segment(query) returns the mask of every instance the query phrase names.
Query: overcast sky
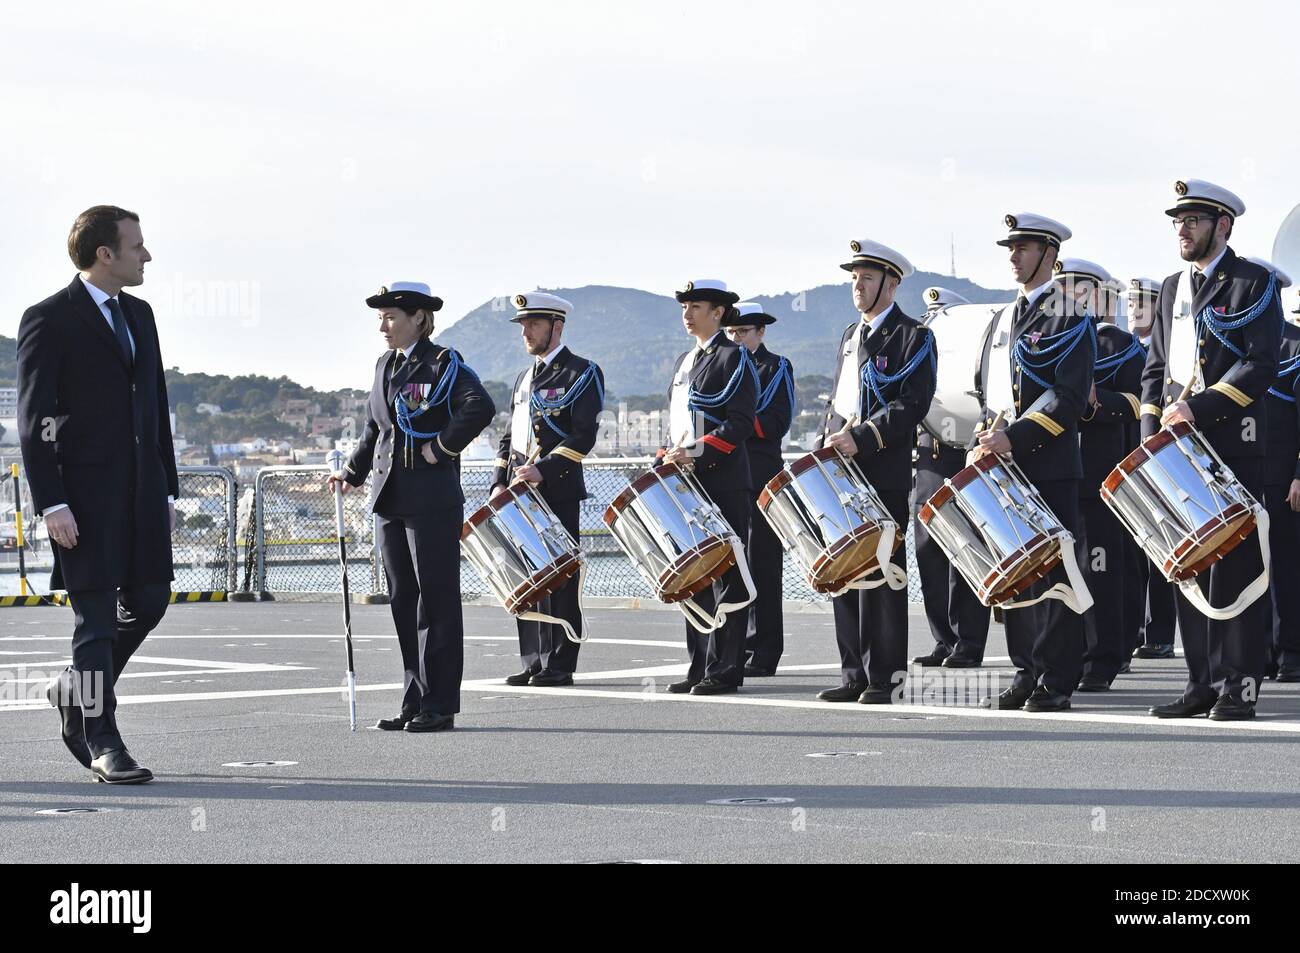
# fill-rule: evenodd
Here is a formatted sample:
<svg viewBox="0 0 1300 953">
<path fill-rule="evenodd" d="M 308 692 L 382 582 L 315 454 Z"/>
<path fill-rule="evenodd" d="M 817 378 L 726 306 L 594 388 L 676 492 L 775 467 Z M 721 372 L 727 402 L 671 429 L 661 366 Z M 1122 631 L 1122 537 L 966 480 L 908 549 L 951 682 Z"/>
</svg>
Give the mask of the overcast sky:
<svg viewBox="0 0 1300 953">
<path fill-rule="evenodd" d="M 1300 199 L 1296 9 L 1267 3 L 816 3 L 410 3 L 152 2 L 4 4 L 0 27 L 0 169 L 11 226 L 0 231 L 7 280 L 0 287 L 0 333 L 14 335 L 22 309 L 65 285 L 74 273 L 63 248 L 72 218 L 90 204 L 115 203 L 139 212 L 154 262 L 139 293 L 156 305 L 166 363 L 189 371 L 281 373 L 320 387 L 364 386 L 381 341 L 363 297 L 395 279 L 427 280 L 445 300 L 450 321 L 493 296 L 534 288 L 613 283 L 667 293 L 691 277 L 722 277 L 746 297 L 836 283 L 848 240 L 865 236 L 895 246 L 921 268 L 947 273 L 952 235 L 958 273 L 987 286 L 1010 285 L 1003 250 L 995 246 L 1006 211 L 1042 211 L 1074 228 L 1066 253 L 1097 260 L 1119 276 L 1169 274 L 1178 264 L 1166 208 L 1175 178 L 1209 178 L 1238 192 L 1249 206 L 1232 239 L 1239 253 L 1269 256 L 1278 226 Z"/>
</svg>

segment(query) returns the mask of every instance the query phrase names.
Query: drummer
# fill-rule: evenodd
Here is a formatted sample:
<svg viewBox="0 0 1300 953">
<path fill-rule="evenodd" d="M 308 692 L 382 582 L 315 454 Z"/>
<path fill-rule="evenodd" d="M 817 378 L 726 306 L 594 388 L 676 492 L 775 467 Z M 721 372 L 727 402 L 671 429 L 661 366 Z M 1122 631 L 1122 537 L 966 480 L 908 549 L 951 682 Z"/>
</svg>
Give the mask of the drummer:
<svg viewBox="0 0 1300 953">
<path fill-rule="evenodd" d="M 575 541 L 581 540 L 579 522 L 580 501 L 586 498 L 583 460 L 595 445 L 604 396 L 603 372 L 597 364 L 572 352 L 561 340 L 573 305 L 562 297 L 534 290 L 512 298 L 523 347 L 534 360 L 518 375 L 513 388 L 510 425 L 500 442 L 492 476 L 494 495 L 514 480 L 533 484 Z M 506 678 L 506 684 L 551 687 L 572 685 L 580 646 L 555 623 L 516 620 L 523 670 Z M 537 612 L 566 620 L 577 636 L 581 637 L 580 580 L 576 575 L 539 603 Z"/>
<path fill-rule="evenodd" d="M 776 323 L 777 319 L 756 302 L 741 302 L 722 320 L 728 338 L 748 349 L 758 373 L 758 395 L 753 435 L 745 442 L 753 488 L 749 518 L 748 557 L 757 596 L 747 609 L 746 658 L 744 673 L 748 678 L 774 676 L 783 651 L 783 547 L 766 519 L 757 510 L 757 498 L 763 487 L 782 470 L 781 445 L 792 421 L 794 402 L 793 370 L 789 360 L 767 350 L 764 341 L 767 326 Z"/>
<path fill-rule="evenodd" d="M 864 239 L 850 242 L 851 258 L 839 266 L 853 276 L 850 285 L 859 320 L 848 326 L 842 334 L 834 386 L 817 445 L 834 447 L 857 463 L 901 531 L 906 525 L 916 430 L 928 410 L 935 391 L 936 359 L 933 334 L 896 304 L 895 299 L 900 283 L 914 272 L 913 266 L 900 252 L 877 242 Z M 823 701 L 888 705 L 906 677 L 908 622 L 906 590 L 887 583 L 872 589 L 853 590 L 832 599 L 836 635 L 842 666 L 842 685 L 817 695 Z M 906 573 L 906 547 L 899 545 L 890 562 Z"/>
<path fill-rule="evenodd" d="M 1277 375 L 1282 316 L 1276 281 L 1267 269 L 1238 257 L 1227 243 L 1245 204 L 1231 191 L 1203 180 L 1175 182 L 1175 203 L 1165 211 L 1171 217 L 1186 269 L 1165 278 L 1157 303 L 1157 316 L 1143 378 L 1142 435 L 1147 438 L 1163 427 L 1183 420 L 1194 425 L 1241 485 L 1258 500 L 1263 489 L 1266 424 L 1262 401 Z M 1179 718 L 1207 714 L 1216 721 L 1253 719 L 1265 667 L 1268 638 L 1258 601 L 1231 620 L 1212 620 L 1201 614 L 1180 591 L 1176 596 L 1176 613 L 1190 677 L 1181 698 L 1149 710 L 1157 718 Z M 1194 580 L 1213 605 L 1231 604 L 1263 569 L 1254 537 L 1239 544 Z M 1192 393 L 1184 400 L 1178 399 L 1190 376 Z"/>
<path fill-rule="evenodd" d="M 986 430 L 976 437 L 975 458 L 991 453 L 1010 455 L 1065 530 L 1078 537 L 1079 482 L 1083 474 L 1078 437 L 1078 421 L 1088 406 L 1095 358 L 1095 329 L 1082 308 L 1066 297 L 1051 276 L 1062 245 L 1073 233 L 1062 223 L 1038 214 L 1021 213 L 1005 217 L 1008 234 L 997 243 L 1008 248 L 1013 274 L 1021 290 L 1011 308 L 1009 356 L 1016 420 L 1004 429 Z M 1057 600 L 1048 599 L 1034 606 L 1005 610 L 1004 621 L 1009 654 L 1017 671 L 1010 689 L 983 701 L 984 707 L 1042 712 L 1067 711 L 1082 668 L 1084 641 L 1082 617 Z M 1045 586 L 1069 582 L 1060 565 L 1024 595 L 1037 596 Z M 990 427 L 999 408 L 992 408 L 983 426 Z"/>
<path fill-rule="evenodd" d="M 1140 611 L 1140 625 L 1136 634 L 1137 644 L 1134 657 L 1145 660 L 1173 658 L 1176 626 L 1174 592 L 1175 586 L 1166 580 L 1160 572 L 1154 570 L 1149 558 L 1139 550 L 1135 576 L 1130 576 L 1130 581 L 1137 579 L 1144 588 L 1145 599 Z M 1161 281 L 1147 277 L 1130 278 L 1127 301 L 1130 328 L 1145 351 L 1149 351 L 1155 315 L 1156 300 L 1160 290 Z"/>
<path fill-rule="evenodd" d="M 1082 258 L 1063 258 L 1056 263 L 1056 277 L 1067 298 L 1096 320 L 1097 347 L 1092 386 L 1079 426 L 1083 478 L 1079 484 L 1079 537 L 1076 541 L 1077 555 L 1094 602 L 1084 615 L 1085 647 L 1083 673 L 1076 690 L 1087 692 L 1107 691 L 1127 659 L 1137 636 L 1128 632 L 1127 624 L 1138 625 L 1136 615 L 1126 619 L 1126 589 L 1133 588 L 1138 552 L 1131 535 L 1101 499 L 1100 489 L 1110 472 L 1135 447 L 1141 377 L 1146 355 L 1135 337 L 1115 325 L 1118 298 L 1117 283 L 1103 266 Z"/>
<path fill-rule="evenodd" d="M 925 612 L 936 645 L 929 654 L 913 658 L 913 665 L 970 668 L 982 665 L 990 619 L 990 609 L 982 604 L 920 520 L 919 511 L 933 494 L 966 465 L 964 449 L 944 443 L 923 427 L 917 429 L 917 459 L 915 465 L 913 516 L 915 552 Z M 949 289 L 935 286 L 926 288 L 922 295 L 928 310 L 922 321 L 928 325 L 931 318 L 944 308 L 970 303 L 966 298 Z M 941 369 L 942 373 L 966 374 L 960 385 L 967 390 L 979 358 L 973 353 L 965 371 L 956 367 Z"/>
<path fill-rule="evenodd" d="M 700 279 L 688 283 L 675 295 L 682 308 L 682 323 L 696 345 L 677 358 L 669 390 L 669 448 L 661 451 L 663 463 L 691 466 L 701 486 L 740 540 L 748 537 L 753 482 L 744 445 L 753 432 L 757 400 L 757 379 L 748 349 L 732 341 L 721 331 L 722 321 L 740 298 L 718 279 Z M 668 692 L 707 695 L 733 693 L 743 684 L 745 640 L 748 622 L 747 612 L 733 610 L 718 629 L 703 635 L 686 623 L 689 668 L 686 679 L 668 685 Z M 706 613 L 725 603 L 744 604 L 749 597 L 740 569 L 734 565 L 721 579 L 695 597 Z"/>
<path fill-rule="evenodd" d="M 1299 307 L 1283 325 L 1278 376 L 1267 392 L 1267 445 L 1264 474 L 1264 503 L 1269 512 L 1271 561 L 1270 574 L 1271 616 L 1268 620 L 1272 641 L 1268 670 L 1279 682 L 1300 682 L 1300 518 L 1300 432 L 1297 417 L 1297 397 L 1300 393 L 1300 328 L 1293 322 Z M 1284 289 L 1291 284 L 1289 277 L 1269 262 L 1251 258 L 1254 262 L 1276 273 L 1279 286 Z"/>
</svg>

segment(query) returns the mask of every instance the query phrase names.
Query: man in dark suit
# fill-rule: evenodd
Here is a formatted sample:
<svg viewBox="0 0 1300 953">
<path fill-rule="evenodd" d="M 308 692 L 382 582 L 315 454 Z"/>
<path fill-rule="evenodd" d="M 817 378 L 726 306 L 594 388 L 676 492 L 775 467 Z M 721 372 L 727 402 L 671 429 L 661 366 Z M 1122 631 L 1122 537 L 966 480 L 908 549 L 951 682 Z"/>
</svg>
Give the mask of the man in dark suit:
<svg viewBox="0 0 1300 953">
<path fill-rule="evenodd" d="M 1134 587 L 1137 551 L 1131 535 L 1100 497 L 1100 486 L 1119 462 L 1134 448 L 1139 413 L 1141 376 L 1146 354 L 1132 334 L 1114 325 L 1117 302 L 1114 279 L 1104 267 L 1082 258 L 1059 259 L 1055 275 L 1067 297 L 1093 318 L 1096 328 L 1097 348 L 1088 405 L 1078 423 L 1083 476 L 1079 484 L 1080 537 L 1076 541 L 1078 559 L 1094 601 L 1084 615 L 1085 643 L 1084 666 L 1077 691 L 1106 692 L 1128 659 L 1137 635 L 1128 633 L 1127 624 L 1138 625 L 1126 592 Z"/>
<path fill-rule="evenodd" d="M 494 494 L 515 479 L 533 483 L 575 541 L 580 541 L 580 502 L 587 497 L 582 461 L 595 445 L 604 393 L 603 373 L 597 364 L 570 351 L 561 341 L 573 304 L 555 295 L 535 291 L 513 297 L 524 346 L 535 361 L 517 377 L 513 391 L 510 426 L 500 441 L 492 479 Z M 550 687 L 572 685 L 580 646 L 557 624 L 519 619 L 517 625 L 523 671 L 505 678 L 506 684 Z M 579 579 L 576 575 L 538 604 L 537 612 L 566 620 L 579 638 L 582 631 Z"/>
<path fill-rule="evenodd" d="M 749 535 L 747 553 L 757 594 L 748 609 L 745 676 L 773 677 L 783 652 L 783 547 L 767 520 L 757 509 L 757 499 L 763 488 L 782 468 L 781 445 L 792 421 L 794 401 L 793 369 L 787 358 L 769 351 L 764 344 L 766 327 L 778 320 L 755 302 L 741 302 L 724 318 L 723 325 L 730 340 L 746 348 L 752 357 L 758 376 L 758 395 L 753 434 L 745 443 L 752 479 Z"/>
<path fill-rule="evenodd" d="M 75 614 L 71 667 L 49 689 L 48 696 L 61 712 L 63 740 L 74 756 L 102 782 L 139 783 L 152 780 L 152 773 L 132 759 L 117 727 L 115 685 L 129 659 L 166 612 L 173 575 L 171 537 L 178 486 L 163 365 L 153 313 L 148 303 L 121 290 L 142 284 L 145 264 L 150 261 L 137 214 L 112 206 L 96 206 L 79 215 L 69 235 L 68 251 L 80 273 L 68 287 L 24 312 L 17 337 L 18 424 L 23 457 L 35 507 L 43 515 L 55 557 L 51 589 L 66 588 Z"/>
<path fill-rule="evenodd" d="M 932 432 L 923 425 L 917 432 L 917 452 L 913 490 L 913 513 L 914 549 L 924 609 L 935 645 L 928 654 L 913 658 L 912 663 L 923 667 L 966 668 L 981 667 L 984 656 L 991 614 L 989 607 L 983 605 L 920 519 L 920 511 L 933 494 L 966 466 L 966 447 Z M 924 290 L 928 313 L 922 320 L 928 327 L 935 314 L 948 307 L 970 304 L 968 300 L 949 289 L 935 286 Z M 963 372 L 968 374 L 973 369 L 968 366 Z"/>
<path fill-rule="evenodd" d="M 492 420 L 496 408 L 477 377 L 455 351 L 429 341 L 442 300 L 431 294 L 428 284 L 396 281 L 365 301 L 378 312 L 380 330 L 389 347 L 376 362 L 365 427 L 342 480 L 330 476 L 327 488 L 361 486 L 373 469 L 371 500 L 394 620 L 405 671 L 403 700 L 397 717 L 378 721 L 378 729 L 424 732 L 451 730 L 460 704 L 459 690 L 463 667 L 463 625 L 459 583 L 460 541 L 464 499 L 460 483 L 459 455 Z"/>
<path fill-rule="evenodd" d="M 848 326 L 842 335 L 832 394 L 817 446 L 832 446 L 855 461 L 895 522 L 900 537 L 906 530 L 916 430 L 929 408 L 936 386 L 936 358 L 933 333 L 903 312 L 894 301 L 899 284 L 915 270 L 902 254 L 876 241 L 860 240 L 849 243 L 853 257 L 839 266 L 852 275 L 851 288 L 859 320 Z M 904 578 L 898 589 L 888 573 L 881 573 L 885 583 L 872 588 L 851 590 L 832 599 L 836 638 L 842 665 L 841 686 L 818 693 L 821 701 L 890 704 L 906 676 L 907 623 L 906 546 L 898 545 L 889 561 Z"/>
<path fill-rule="evenodd" d="M 1278 682 L 1300 682 L 1300 514 L 1300 423 L 1297 412 L 1297 401 L 1300 397 L 1300 329 L 1292 319 L 1283 325 L 1277 378 L 1267 392 L 1267 444 L 1264 468 L 1264 503 L 1270 515 L 1270 595 L 1272 643 L 1268 668 Z M 1279 287 L 1284 289 L 1291 284 L 1289 277 L 1268 262 L 1250 259 L 1277 274 Z"/>
<path fill-rule="evenodd" d="M 1021 290 L 1011 308 L 1009 360 L 1016 420 L 1004 429 L 986 429 L 977 436 L 976 458 L 989 452 L 1011 456 L 1066 531 L 1079 538 L 1079 481 L 1083 477 L 1077 425 L 1089 401 L 1096 347 L 1093 323 L 1076 303 L 1067 299 L 1052 277 L 1061 244 L 1073 234 L 1065 225 L 1044 216 L 1026 213 L 1006 216 L 1008 235 L 997 243 L 1008 249 L 1014 277 Z M 1005 610 L 1004 621 L 1009 654 L 1017 672 L 1009 689 L 982 702 L 985 707 L 1040 712 L 1066 711 L 1081 673 L 1084 649 L 1083 618 L 1059 600 L 1047 599 L 1035 605 Z M 1061 565 L 1021 596 L 1025 599 L 1037 597 L 1049 587 L 1071 582 Z M 999 408 L 992 408 L 982 427 L 990 427 Z"/>
<path fill-rule="evenodd" d="M 1176 625 L 1174 587 L 1152 564 L 1149 558 L 1134 544 L 1137 553 L 1136 564 L 1142 587 L 1140 604 L 1132 610 L 1137 621 L 1135 657 L 1141 659 L 1173 659 Z M 1130 279 L 1128 298 L 1128 313 L 1131 328 L 1145 352 L 1149 352 L 1161 282 L 1147 277 Z M 1135 448 L 1141 438 L 1140 420 L 1132 440 Z"/>
<path fill-rule="evenodd" d="M 1238 257 L 1227 244 L 1236 218 L 1246 210 L 1238 196 L 1209 182 L 1191 180 L 1175 183 L 1176 203 L 1167 210 L 1178 236 L 1180 254 L 1189 267 L 1165 279 L 1159 296 L 1152 343 L 1143 374 L 1142 437 L 1181 420 L 1194 425 L 1245 489 L 1257 499 L 1262 498 L 1267 427 L 1265 395 L 1276 379 L 1283 319 L 1274 276 L 1267 269 Z M 1164 719 L 1208 714 L 1214 720 L 1253 719 L 1266 664 L 1269 631 L 1260 599 L 1226 622 L 1207 618 L 1179 591 L 1175 608 L 1190 678 L 1180 699 L 1151 708 L 1151 714 Z M 1264 568 L 1253 534 L 1194 580 L 1213 606 L 1233 603 Z M 1179 397 L 1189 377 L 1192 393 L 1184 400 Z"/>
<path fill-rule="evenodd" d="M 718 279 L 695 280 L 676 293 L 686 331 L 697 345 L 677 358 L 668 395 L 670 447 L 663 451 L 662 462 L 692 466 L 697 481 L 741 542 L 748 539 L 752 478 L 744 445 L 752 433 L 757 399 L 757 377 L 746 349 L 727 339 L 720 326 L 725 314 L 740 298 Z M 731 610 L 720 627 L 705 635 L 686 623 L 689 668 L 686 679 L 668 685 L 668 692 L 701 695 L 734 693 L 743 683 L 747 612 Z M 711 614 L 724 604 L 743 607 L 749 599 L 739 567 L 734 565 L 714 584 L 694 597 L 703 610 Z"/>
</svg>

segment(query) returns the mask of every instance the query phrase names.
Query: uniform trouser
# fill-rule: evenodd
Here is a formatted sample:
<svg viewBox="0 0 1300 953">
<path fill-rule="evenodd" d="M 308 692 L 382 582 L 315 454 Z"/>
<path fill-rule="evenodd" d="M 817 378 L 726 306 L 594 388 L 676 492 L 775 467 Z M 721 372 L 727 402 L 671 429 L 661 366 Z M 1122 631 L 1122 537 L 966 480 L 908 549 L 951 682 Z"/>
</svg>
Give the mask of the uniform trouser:
<svg viewBox="0 0 1300 953">
<path fill-rule="evenodd" d="M 944 647 L 950 655 L 982 661 L 987 640 L 991 610 L 980 602 L 971 588 L 919 519 L 919 512 L 924 503 L 944 484 L 945 474 L 931 470 L 917 470 L 915 477 L 914 523 L 915 554 L 922 591 L 924 609 L 935 643 Z"/>
<path fill-rule="evenodd" d="M 1238 701 L 1254 702 L 1258 696 L 1269 650 L 1270 632 L 1266 619 L 1267 603 L 1263 595 L 1233 619 L 1222 621 L 1208 619 L 1179 591 L 1176 596 L 1176 612 L 1189 678 L 1183 697 L 1187 700 L 1212 701 L 1216 696 L 1227 695 Z M 1213 607 L 1222 607 L 1233 602 L 1262 569 L 1257 535 L 1253 532 L 1224 557 L 1197 576 L 1195 582 Z M 1262 460 L 1256 458 L 1226 459 L 1225 464 L 1248 491 L 1257 498 L 1262 491 Z"/>
<path fill-rule="evenodd" d="M 1128 563 L 1130 534 L 1096 494 L 1079 501 L 1080 538 L 1076 546 L 1078 562 L 1093 598 L 1093 604 L 1083 616 L 1085 643 L 1083 674 L 1111 682 L 1127 657 L 1132 640 L 1126 628 L 1126 589 L 1134 587 L 1127 581 L 1133 571 Z"/>
<path fill-rule="evenodd" d="M 1147 573 L 1145 616 L 1142 631 L 1142 643 L 1149 646 L 1162 645 L 1172 645 L 1175 640 L 1176 619 L 1175 604 L 1175 586 L 1171 583 L 1151 563 L 1144 553 L 1141 558 Z"/>
<path fill-rule="evenodd" d="M 1148 579 L 1150 561 L 1127 530 L 1123 528 L 1125 560 L 1123 625 L 1124 629 L 1123 643 L 1125 660 L 1130 658 L 1134 650 L 1141 644 L 1143 627 L 1145 619 Z"/>
<path fill-rule="evenodd" d="M 697 682 L 706 678 L 727 685 L 743 685 L 743 665 L 748 613 L 742 609 L 728 613 L 722 626 L 710 633 L 700 633 L 687 621 L 685 625 L 689 664 L 688 681 Z M 696 595 L 693 599 L 706 614 L 712 614 L 721 603 L 744 603 L 748 595 L 739 569 L 733 566 L 719 580 Z M 751 491 L 743 489 L 709 492 L 709 497 L 718 507 L 727 523 L 742 541 L 748 538 Z M 753 564 L 747 552 L 747 560 Z"/>
<path fill-rule="evenodd" d="M 764 516 L 757 510 L 757 495 L 750 495 L 748 558 L 757 594 L 755 601 L 748 607 L 745 646 L 748 664 L 767 671 L 775 671 L 783 653 L 783 549 L 779 539 Z"/>
<path fill-rule="evenodd" d="M 1049 599 L 1030 607 L 1004 610 L 1004 624 L 1009 654 L 1017 672 L 1012 687 L 1019 690 L 1032 690 L 1036 685 L 1067 696 L 1072 694 L 1081 675 L 1085 642 L 1083 618 L 1057 599 Z M 1078 504 L 1078 482 L 1074 480 L 1054 480 L 1035 483 L 1043 500 L 1065 529 L 1077 539 L 1079 535 Z M 1032 598 L 1056 583 L 1068 583 L 1063 567 L 1058 565 L 1047 577 L 1028 589 L 1020 598 Z"/>
<path fill-rule="evenodd" d="M 1270 571 L 1272 658 L 1281 667 L 1300 667 L 1300 515 L 1292 510 L 1286 499 L 1290 483 L 1265 487 L 1264 501 L 1270 517 L 1270 544 L 1271 556 Z"/>
<path fill-rule="evenodd" d="M 93 757 L 125 746 L 117 727 L 115 685 L 127 663 L 149 633 L 161 620 L 168 606 L 171 585 L 167 583 L 149 583 L 113 590 L 70 590 L 68 594 L 74 613 L 72 648 L 72 667 L 76 690 L 83 710 L 86 739 Z"/>
<path fill-rule="evenodd" d="M 460 711 L 459 691 L 463 668 L 463 626 L 460 587 L 460 532 L 463 514 L 460 507 L 445 507 L 431 513 L 414 516 L 376 515 L 376 525 L 390 596 L 390 606 L 405 670 L 402 710 L 408 713 L 454 714 Z"/>
<path fill-rule="evenodd" d="M 517 626 L 521 657 L 524 669 L 536 673 L 543 671 L 571 674 L 575 671 L 580 646 L 568 638 L 562 627 L 553 623 L 517 620 Z M 582 619 L 579 601 L 580 592 L 579 575 L 574 575 L 562 586 L 539 602 L 536 611 L 566 620 L 578 636 L 582 636 Z M 547 503 L 574 540 L 580 540 L 579 526 L 580 500 Z"/>
<path fill-rule="evenodd" d="M 867 685 L 883 688 L 896 686 L 905 677 L 907 658 L 907 589 L 895 590 L 886 583 L 872 589 L 853 590 L 832 599 L 836 637 L 842 665 L 842 684 Z M 905 527 L 908 514 L 908 492 L 904 490 L 878 490 L 879 497 L 899 527 Z M 907 572 L 906 546 L 899 544 L 890 561 Z"/>
</svg>

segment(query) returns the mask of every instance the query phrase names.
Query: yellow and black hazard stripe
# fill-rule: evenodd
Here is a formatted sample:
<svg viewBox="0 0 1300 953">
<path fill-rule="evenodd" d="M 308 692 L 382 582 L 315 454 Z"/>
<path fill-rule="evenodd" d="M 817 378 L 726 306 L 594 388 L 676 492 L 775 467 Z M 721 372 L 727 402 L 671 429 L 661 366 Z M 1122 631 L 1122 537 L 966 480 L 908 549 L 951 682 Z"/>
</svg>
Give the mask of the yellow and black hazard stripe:
<svg viewBox="0 0 1300 953">
<path fill-rule="evenodd" d="M 216 602 L 227 602 L 227 591 L 183 591 L 179 592 L 173 591 L 170 595 L 170 604 L 187 603 Z"/>
<path fill-rule="evenodd" d="M 0 607 L 26 607 L 64 605 L 68 604 L 66 594 L 57 593 L 48 595 L 0 596 Z"/>
<path fill-rule="evenodd" d="M 0 608 L 11 607 L 64 606 L 69 605 L 67 593 L 54 593 L 49 595 L 0 596 Z M 227 591 L 181 591 L 170 593 L 169 602 L 173 604 L 184 603 L 227 602 Z"/>
</svg>

